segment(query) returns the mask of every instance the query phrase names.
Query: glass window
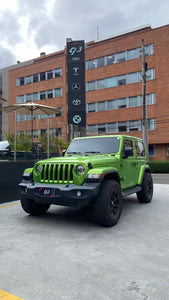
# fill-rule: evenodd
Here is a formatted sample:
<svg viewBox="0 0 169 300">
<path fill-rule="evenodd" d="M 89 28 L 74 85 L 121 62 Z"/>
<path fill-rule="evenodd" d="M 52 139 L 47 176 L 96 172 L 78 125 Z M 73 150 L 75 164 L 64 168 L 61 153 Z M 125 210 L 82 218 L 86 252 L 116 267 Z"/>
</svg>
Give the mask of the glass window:
<svg viewBox="0 0 169 300">
<path fill-rule="evenodd" d="M 98 111 L 105 111 L 105 102 L 98 102 Z"/>
<path fill-rule="evenodd" d="M 118 63 L 122 62 L 126 60 L 125 52 L 120 52 L 122 53 L 118 53 L 117 52 L 116 57 Z"/>
<path fill-rule="evenodd" d="M 20 86 L 20 78 L 17 78 L 16 81 L 16 86 Z"/>
<path fill-rule="evenodd" d="M 16 99 L 16 103 L 24 103 L 24 95 L 20 95 L 22 96 L 17 96 Z"/>
<path fill-rule="evenodd" d="M 40 131 L 38 130 L 33 130 L 33 136 L 34 138 L 38 138 L 40 133 Z"/>
<path fill-rule="evenodd" d="M 90 81 L 92 82 L 87 82 L 87 89 L 88 91 L 92 91 L 95 90 L 95 81 Z"/>
<path fill-rule="evenodd" d="M 57 137 L 61 137 L 62 135 L 62 128 L 56 128 L 56 135 Z"/>
<path fill-rule="evenodd" d="M 53 98 L 53 90 L 48 90 L 47 93 L 47 99 L 52 98 Z"/>
<path fill-rule="evenodd" d="M 150 69 L 146 71 L 146 80 L 151 80 L 155 79 L 155 70 L 154 69 Z"/>
<path fill-rule="evenodd" d="M 32 83 L 32 76 L 29 76 L 25 77 L 25 84 L 29 84 Z"/>
<path fill-rule="evenodd" d="M 104 89 L 106 87 L 105 83 L 106 83 L 105 79 L 100 79 L 102 80 L 97 80 L 97 89 Z"/>
<path fill-rule="evenodd" d="M 25 84 L 24 81 L 24 77 L 23 77 L 21 78 L 20 79 L 20 85 L 24 85 Z"/>
<path fill-rule="evenodd" d="M 140 102 L 141 104 L 140 100 L 140 96 L 132 96 L 134 97 L 129 97 L 129 107 L 135 107 L 140 106 Z"/>
<path fill-rule="evenodd" d="M 62 69 L 60 68 L 56 69 L 54 71 L 54 76 L 55 78 L 58 77 L 62 76 Z"/>
<path fill-rule="evenodd" d="M 33 80 L 34 84 L 36 81 L 37 83 L 39 79 L 39 75 L 38 74 L 34 74 L 33 76 Z"/>
<path fill-rule="evenodd" d="M 54 90 L 54 97 L 61 97 L 62 95 L 62 88 L 58 88 Z"/>
<path fill-rule="evenodd" d="M 88 135 L 91 135 L 98 134 L 98 129 L 97 125 L 88 125 L 87 129 L 88 131 Z"/>
<path fill-rule="evenodd" d="M 26 102 L 30 102 L 32 100 L 31 97 L 32 99 L 31 95 L 33 94 L 26 94 Z"/>
<path fill-rule="evenodd" d="M 156 146 L 154 145 L 150 145 L 148 146 L 149 156 L 156 156 Z"/>
<path fill-rule="evenodd" d="M 21 114 L 17 114 L 17 121 L 25 121 L 26 117 L 25 119 L 25 115 Z"/>
<path fill-rule="evenodd" d="M 94 59 L 92 60 L 87 61 L 87 70 L 94 69 L 95 67 L 95 60 Z"/>
<path fill-rule="evenodd" d="M 98 127 L 98 134 L 105 134 L 106 131 L 105 124 L 99 124 Z"/>
<path fill-rule="evenodd" d="M 150 94 L 146 95 L 146 104 L 149 105 L 155 104 L 155 94 Z"/>
<path fill-rule="evenodd" d="M 40 81 L 46 80 L 46 74 L 47 73 L 44 72 L 40 73 Z"/>
<path fill-rule="evenodd" d="M 132 150 L 132 151 L 129 156 L 132 157 L 134 156 L 133 147 L 133 145 L 132 140 L 126 139 L 123 141 L 123 155 L 125 155 L 125 150 L 128 149 Z"/>
<path fill-rule="evenodd" d="M 49 79 L 53 78 L 53 70 L 49 71 L 47 71 L 47 79 Z"/>
<path fill-rule="evenodd" d="M 40 91 L 40 100 L 45 99 L 46 99 L 46 91 L 42 91 L 41 93 Z"/>
<path fill-rule="evenodd" d="M 136 71 L 135 73 L 131 73 L 127 74 L 127 84 L 134 83 L 138 82 L 138 74 Z"/>
<path fill-rule="evenodd" d="M 137 156 L 140 157 L 144 157 L 145 155 L 144 147 L 142 142 L 139 141 L 135 141 L 136 153 Z"/>
<path fill-rule="evenodd" d="M 107 65 L 110 65 L 115 63 L 115 55 L 111 55 L 107 56 Z"/>
<path fill-rule="evenodd" d="M 115 87 L 116 85 L 116 77 L 111 77 L 106 79 L 107 83 L 107 87 L 110 88 L 111 87 Z"/>
<path fill-rule="evenodd" d="M 126 132 L 127 130 L 127 122 L 118 122 L 118 131 L 121 132 Z"/>
<path fill-rule="evenodd" d="M 112 110 L 116 109 L 116 100 L 109 100 L 111 101 L 107 101 L 107 108 L 108 110 Z"/>
<path fill-rule="evenodd" d="M 145 56 L 151 55 L 154 54 L 154 45 L 152 44 L 150 45 L 148 45 L 144 47 L 145 52 Z"/>
<path fill-rule="evenodd" d="M 123 108 L 127 107 L 127 105 L 126 101 L 127 103 L 126 98 L 121 98 L 123 99 L 119 99 L 118 98 L 117 103 L 118 108 Z"/>
<path fill-rule="evenodd" d="M 58 108 L 58 110 L 57 115 L 56 113 L 53 117 L 63 116 L 62 115 L 62 108 Z"/>
<path fill-rule="evenodd" d="M 92 103 L 88 104 L 88 112 L 95 112 L 96 110 L 96 103 Z"/>
<path fill-rule="evenodd" d="M 129 121 L 129 131 L 140 131 L 141 129 L 141 121 L 137 120 L 133 121 Z"/>
<path fill-rule="evenodd" d="M 133 50 L 128 50 L 127 53 L 127 59 L 130 60 L 135 59 L 139 57 L 138 53 L 138 49 L 131 49 Z"/>
<path fill-rule="evenodd" d="M 115 122 L 113 123 L 108 123 L 107 126 L 106 133 L 115 133 L 116 131 L 116 123 Z"/>
<path fill-rule="evenodd" d="M 156 128 L 156 119 L 149 119 L 148 118 L 147 123 L 148 130 L 155 130 Z"/>
<path fill-rule="evenodd" d="M 37 101 L 38 99 L 38 93 L 33 93 L 33 101 Z"/>
<path fill-rule="evenodd" d="M 123 76 L 118 76 L 117 78 L 118 86 L 125 85 L 126 83 L 126 75 L 121 75 Z"/>
<path fill-rule="evenodd" d="M 105 57 L 101 57 L 97 59 L 97 68 L 101 67 L 105 65 L 104 58 Z"/>
</svg>

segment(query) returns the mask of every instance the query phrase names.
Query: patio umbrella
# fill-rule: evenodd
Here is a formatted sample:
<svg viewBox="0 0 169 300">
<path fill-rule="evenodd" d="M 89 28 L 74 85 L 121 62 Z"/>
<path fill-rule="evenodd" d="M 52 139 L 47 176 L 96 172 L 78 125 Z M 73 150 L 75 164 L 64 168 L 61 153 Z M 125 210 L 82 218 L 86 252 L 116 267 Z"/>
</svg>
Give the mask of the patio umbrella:
<svg viewBox="0 0 169 300">
<path fill-rule="evenodd" d="M 5 98 L 0 97 L 0 104 L 6 102 L 8 100 L 3 99 Z"/>
<path fill-rule="evenodd" d="M 32 102 L 29 102 L 25 103 L 20 103 L 7 106 L 3 108 L 2 109 L 7 113 L 15 112 L 15 131 L 14 154 L 14 160 L 16 160 L 16 113 L 21 114 L 27 115 L 31 115 L 32 129 L 31 127 L 32 137 L 32 145 L 33 143 L 33 116 L 34 114 L 39 115 L 48 115 L 48 116 L 52 114 L 60 114 L 60 110 L 58 108 L 50 106 L 48 106 Z M 49 156 L 49 118 L 48 120 L 48 158 Z"/>
</svg>

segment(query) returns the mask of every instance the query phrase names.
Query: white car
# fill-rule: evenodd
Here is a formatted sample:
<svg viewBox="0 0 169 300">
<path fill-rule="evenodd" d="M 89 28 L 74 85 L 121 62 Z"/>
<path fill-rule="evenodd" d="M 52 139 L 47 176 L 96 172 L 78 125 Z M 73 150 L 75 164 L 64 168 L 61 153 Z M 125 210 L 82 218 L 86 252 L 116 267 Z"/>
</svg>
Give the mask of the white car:
<svg viewBox="0 0 169 300">
<path fill-rule="evenodd" d="M 8 141 L 0 141 L 0 151 L 9 151 L 9 145 Z"/>
</svg>

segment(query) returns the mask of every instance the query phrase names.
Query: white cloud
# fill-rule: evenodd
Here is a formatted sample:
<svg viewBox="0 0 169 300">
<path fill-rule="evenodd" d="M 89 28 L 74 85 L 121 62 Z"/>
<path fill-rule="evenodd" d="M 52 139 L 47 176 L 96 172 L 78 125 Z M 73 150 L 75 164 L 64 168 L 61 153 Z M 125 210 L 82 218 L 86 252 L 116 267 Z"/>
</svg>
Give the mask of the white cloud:
<svg viewBox="0 0 169 300">
<path fill-rule="evenodd" d="M 116 34 L 151 22 L 153 28 L 169 23 L 168 10 L 169 12 L 169 4 L 168 0 L 158 1 L 160 0 L 144 0 L 141 2 L 138 0 L 122 0 L 118 1 L 108 0 L 103 1 L 93 0 L 86 0 L 84 1 L 74 0 L 0 0 L 0 47 L 12 51 L 16 59 L 22 61 L 28 60 L 39 56 L 42 51 L 49 53 L 63 49 L 66 43 L 66 38 L 70 37 L 74 39 L 83 39 L 86 41 L 96 40 L 97 36 L 97 26 L 99 26 L 99 31 L 102 37 Z"/>
</svg>

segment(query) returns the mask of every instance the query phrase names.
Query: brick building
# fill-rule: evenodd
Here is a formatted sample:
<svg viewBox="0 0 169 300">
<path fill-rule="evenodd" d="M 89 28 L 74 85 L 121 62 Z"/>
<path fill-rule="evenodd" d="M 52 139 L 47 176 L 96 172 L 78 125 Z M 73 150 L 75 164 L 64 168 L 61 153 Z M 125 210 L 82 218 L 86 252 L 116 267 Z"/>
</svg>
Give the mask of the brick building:
<svg viewBox="0 0 169 300">
<path fill-rule="evenodd" d="M 169 114 L 169 83 L 168 79 L 169 59 L 169 25 L 153 29 L 149 26 L 145 26 L 137 29 L 114 36 L 99 40 L 86 43 L 85 53 L 86 67 L 86 101 L 87 135 L 100 134 L 122 133 L 142 137 L 142 101 L 141 42 L 144 38 L 146 61 L 148 65 L 146 87 L 147 116 L 148 122 L 148 139 L 150 158 L 156 160 L 169 160 L 169 134 L 168 130 Z M 66 140 L 68 134 L 67 123 L 67 85 L 66 62 L 66 50 L 65 50 L 48 55 L 42 54 L 39 58 L 4 69 L 1 74 L 8 74 L 8 104 L 20 103 L 28 101 L 39 101 L 39 103 L 54 106 L 60 109 L 60 116 L 50 116 L 50 131 Z M 34 138 L 37 138 L 39 134 L 45 132 L 47 125 L 46 117 L 42 116 L 34 119 Z M 17 124 L 17 131 L 21 132 L 26 131 L 29 133 L 31 129 L 31 122 L 27 116 L 18 115 Z M 12 131 L 14 127 L 14 117 L 12 113 L 8 119 L 9 130 Z M 2 87 L 2 93 L 6 85 L 4 80 L 4 88 Z"/>
</svg>

